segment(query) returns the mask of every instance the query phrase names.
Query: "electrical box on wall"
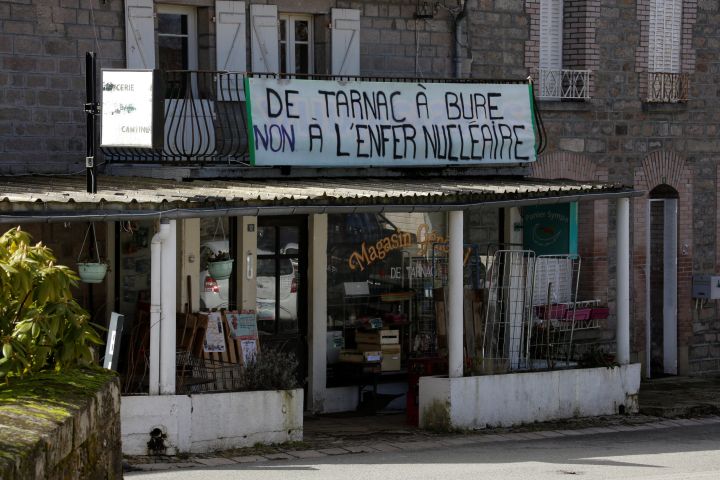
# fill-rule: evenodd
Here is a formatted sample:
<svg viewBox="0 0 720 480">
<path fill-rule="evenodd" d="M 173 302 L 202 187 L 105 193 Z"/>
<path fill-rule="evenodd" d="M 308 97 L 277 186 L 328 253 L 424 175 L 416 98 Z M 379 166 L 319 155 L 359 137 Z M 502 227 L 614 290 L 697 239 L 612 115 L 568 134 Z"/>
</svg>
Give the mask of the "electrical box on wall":
<svg viewBox="0 0 720 480">
<path fill-rule="evenodd" d="M 713 300 L 720 299 L 720 276 L 704 275 L 693 275 L 692 298 L 709 299 Z"/>
</svg>

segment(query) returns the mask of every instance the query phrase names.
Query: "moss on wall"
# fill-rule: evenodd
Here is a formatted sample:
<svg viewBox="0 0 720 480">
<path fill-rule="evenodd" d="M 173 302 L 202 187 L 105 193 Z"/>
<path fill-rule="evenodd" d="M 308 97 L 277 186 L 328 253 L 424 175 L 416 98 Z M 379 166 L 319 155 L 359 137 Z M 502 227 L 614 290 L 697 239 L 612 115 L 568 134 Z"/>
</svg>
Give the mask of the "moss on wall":
<svg viewBox="0 0 720 480">
<path fill-rule="evenodd" d="M 112 372 L 99 370 L 73 370 L 60 373 L 45 372 L 23 379 L 13 378 L 9 385 L 0 384 L 0 478 L 5 480 L 36 478 L 121 478 L 119 387 L 116 375 Z"/>
</svg>

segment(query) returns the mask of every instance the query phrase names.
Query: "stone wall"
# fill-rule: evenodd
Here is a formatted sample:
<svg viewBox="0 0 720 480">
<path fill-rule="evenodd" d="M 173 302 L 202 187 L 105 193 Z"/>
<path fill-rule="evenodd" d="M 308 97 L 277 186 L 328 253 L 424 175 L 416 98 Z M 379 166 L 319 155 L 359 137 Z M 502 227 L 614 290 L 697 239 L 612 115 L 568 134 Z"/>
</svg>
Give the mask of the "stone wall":
<svg viewBox="0 0 720 480">
<path fill-rule="evenodd" d="M 567 66 L 592 69 L 590 100 L 583 102 L 540 102 L 548 143 L 545 155 L 556 161 L 573 154 L 603 170 L 602 178 L 648 191 L 658 185 L 648 181 L 645 165 L 660 165 L 652 175 L 653 182 L 679 181 L 681 220 L 679 246 L 679 332 L 681 373 L 720 371 L 719 312 L 706 308 L 694 320 L 689 288 L 692 274 L 715 273 L 720 267 L 718 172 L 720 157 L 718 90 L 720 79 L 720 7 L 717 0 L 683 0 L 682 71 L 690 76 L 689 102 L 654 104 L 646 102 L 648 0 L 574 0 L 565 2 L 571 17 L 566 24 Z M 83 55 L 86 50 L 97 50 L 101 67 L 124 67 L 124 34 L 123 2 L 99 2 L 92 0 L 12 0 L 0 5 L 0 173 L 84 171 Z M 415 18 L 416 0 L 335 1 L 323 0 L 277 0 L 280 12 L 304 12 L 316 15 L 316 27 L 326 26 L 330 7 L 361 9 L 361 74 L 383 76 L 451 77 L 454 73 L 453 2 L 428 3 L 433 18 Z M 539 2 L 535 0 L 467 0 L 467 18 L 461 31 L 462 74 L 476 78 L 521 79 L 532 73 L 538 62 Z M 607 296 L 612 310 L 614 294 L 615 205 L 597 203 L 593 212 L 581 212 L 584 222 L 594 219 L 594 227 L 583 230 L 592 238 L 580 239 L 581 247 L 592 254 L 597 295 Z M 645 198 L 633 202 L 632 303 L 633 351 L 641 357 L 645 346 L 644 308 L 645 228 Z M 214 61 L 214 27 L 201 28 L 201 66 L 211 68 Z M 213 0 L 179 0 L 205 9 L 200 21 L 210 21 L 213 11 Z M 485 238 L 483 227 L 470 235 Z M 613 336 L 613 326 L 608 324 L 608 335 Z"/>
<path fill-rule="evenodd" d="M 100 371 L 72 371 L 60 374 L 46 372 L 24 379 L 12 379 L 10 386 L 0 386 L 0 477 L 4 480 L 54 479 L 111 479 L 122 478 L 122 459 L 120 439 L 120 396 L 118 379 L 114 374 Z"/>
</svg>

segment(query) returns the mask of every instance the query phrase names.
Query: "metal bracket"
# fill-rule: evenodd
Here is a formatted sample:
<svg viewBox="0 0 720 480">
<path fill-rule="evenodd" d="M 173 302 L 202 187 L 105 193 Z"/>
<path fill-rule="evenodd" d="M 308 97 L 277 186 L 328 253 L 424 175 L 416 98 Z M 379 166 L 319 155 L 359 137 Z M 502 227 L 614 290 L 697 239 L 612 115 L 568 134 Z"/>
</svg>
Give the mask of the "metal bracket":
<svg viewBox="0 0 720 480">
<path fill-rule="evenodd" d="M 84 111 L 89 114 L 96 115 L 100 113 L 100 108 L 98 103 L 85 103 L 84 106 Z"/>
</svg>

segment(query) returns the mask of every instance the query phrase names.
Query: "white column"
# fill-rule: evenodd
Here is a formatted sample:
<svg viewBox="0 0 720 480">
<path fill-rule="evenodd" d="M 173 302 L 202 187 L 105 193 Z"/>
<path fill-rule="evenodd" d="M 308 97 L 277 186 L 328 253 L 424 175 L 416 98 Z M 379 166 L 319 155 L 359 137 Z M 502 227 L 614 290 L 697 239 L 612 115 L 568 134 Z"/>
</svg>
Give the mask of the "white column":
<svg viewBox="0 0 720 480">
<path fill-rule="evenodd" d="M 310 215 L 309 222 L 309 281 L 310 309 L 309 315 L 310 321 L 308 340 L 309 362 L 309 378 L 308 387 L 309 410 L 316 412 L 323 412 L 326 393 L 327 343 L 327 257 L 328 223 L 327 214 Z"/>
<path fill-rule="evenodd" d="M 169 223 L 169 231 L 168 238 L 163 242 L 161 255 L 162 275 L 161 295 L 160 362 L 160 394 L 175 394 L 176 358 L 176 334 L 177 264 L 177 221 L 172 219 Z"/>
<path fill-rule="evenodd" d="M 449 377 L 454 378 L 463 377 L 463 249 L 463 211 L 451 211 L 449 217 L 448 290 L 448 320 L 447 318 Z"/>
<path fill-rule="evenodd" d="M 618 200 L 617 207 L 616 231 L 617 235 L 617 265 L 616 269 L 617 283 L 616 303 L 617 307 L 616 345 L 616 361 L 622 365 L 628 364 L 630 360 L 630 284 L 629 280 L 630 264 L 629 218 L 630 206 L 630 198 L 622 198 Z"/>
<path fill-rule="evenodd" d="M 256 310 L 257 285 L 256 280 L 257 254 L 257 216 L 243 216 L 238 223 L 241 230 L 237 236 L 238 240 L 237 249 L 239 259 L 236 259 L 238 266 L 237 286 L 238 290 L 237 294 L 238 302 L 242 309 L 251 310 Z"/>
</svg>

